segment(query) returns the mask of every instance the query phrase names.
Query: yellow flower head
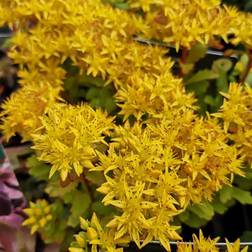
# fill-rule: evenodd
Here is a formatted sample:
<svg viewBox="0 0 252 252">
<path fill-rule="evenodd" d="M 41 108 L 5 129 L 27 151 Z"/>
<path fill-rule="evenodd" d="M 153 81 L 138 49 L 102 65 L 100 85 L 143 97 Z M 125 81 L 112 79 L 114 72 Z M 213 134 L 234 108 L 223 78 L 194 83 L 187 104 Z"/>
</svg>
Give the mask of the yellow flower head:
<svg viewBox="0 0 252 252">
<path fill-rule="evenodd" d="M 220 249 L 217 244 L 219 238 L 212 239 L 204 237 L 202 232 L 200 229 L 199 236 L 198 238 L 194 233 L 193 236 L 193 240 L 192 244 L 187 244 L 182 242 L 177 244 L 177 252 L 217 252 L 221 251 L 232 252 L 246 252 L 248 251 L 248 247 L 241 248 L 240 245 L 240 241 L 239 239 L 232 244 L 226 239 L 226 243 L 227 249 Z"/>
<path fill-rule="evenodd" d="M 231 85 L 231 90 L 219 116 L 224 119 L 224 129 L 230 133 L 230 139 L 236 141 L 236 145 L 228 145 L 228 137 L 213 117 L 202 119 L 194 114 L 195 101 L 192 95 L 186 93 L 181 81 L 171 74 L 172 61 L 164 56 L 167 51 L 160 47 L 142 45 L 133 40 L 134 35 L 158 39 L 174 44 L 176 48 L 183 47 L 190 47 L 197 42 L 206 44 L 217 35 L 227 41 L 229 34 L 234 34 L 233 43 L 243 42 L 250 44 L 250 34 L 238 31 L 240 14 L 235 8 L 221 7 L 219 0 L 181 0 L 177 1 L 155 0 L 128 0 L 133 11 L 129 12 L 113 8 L 99 0 L 41 1 L 0 0 L 0 24 L 7 24 L 16 31 L 9 55 L 20 67 L 19 73 L 21 88 L 3 106 L 2 117 L 4 121 L 2 128 L 7 138 L 18 132 L 26 139 L 32 140 L 40 159 L 51 164 L 50 178 L 57 171 L 60 175 L 62 180 L 66 180 L 69 174 L 74 173 L 79 177 L 87 169 L 101 171 L 104 175 L 105 181 L 98 190 L 105 195 L 102 203 L 116 207 L 119 213 L 111 219 L 104 228 L 94 214 L 90 222 L 81 220 L 81 225 L 84 231 L 75 236 L 76 241 L 70 249 L 71 252 L 84 252 L 87 244 L 91 244 L 93 252 L 102 251 L 122 252 L 115 246 L 133 240 L 139 248 L 156 238 L 169 251 L 169 239 L 180 239 L 176 226 L 171 225 L 173 217 L 181 213 L 190 202 L 199 202 L 205 199 L 211 200 L 213 193 L 231 182 L 233 174 L 243 175 L 239 168 L 242 162 L 238 148 L 249 158 L 251 133 L 249 126 L 249 118 L 251 90 L 248 88 L 244 91 Z M 79 73 L 103 78 L 108 83 L 113 83 L 116 90 L 116 98 L 126 120 L 132 114 L 138 119 L 133 126 L 126 122 L 123 126 L 115 126 L 112 119 L 100 110 L 95 111 L 89 106 L 84 104 L 76 106 L 56 102 L 66 73 L 62 66 L 66 60 L 71 61 L 73 65 L 79 68 Z M 39 201 L 26 210 L 30 217 L 23 225 L 32 225 L 32 233 L 40 229 L 50 220 L 44 217 L 47 203 Z M 199 239 L 194 236 L 194 246 L 187 249 L 217 251 L 214 241 L 206 240 L 201 233 Z M 112 142 L 108 143 L 104 140 L 111 132 L 113 128 Z M 134 10 L 141 8 L 144 16 L 135 15 Z M 252 25 L 248 22 L 242 27 L 245 31 Z M 147 119 L 141 123 L 144 115 Z M 240 105 L 237 100 L 242 97 Z M 234 105 L 231 112 L 227 110 Z"/>
<path fill-rule="evenodd" d="M 40 1 L 30 0 L 23 3 L 18 0 L 8 1 L 1 0 L 0 3 L 0 13 L 2 9 L 3 14 L 0 19 L 0 23 L 9 24 L 16 32 L 11 40 L 12 46 L 9 55 L 15 63 L 19 64 L 21 68 L 19 75 L 21 78 L 20 83 L 24 84 L 34 82 L 35 78 L 39 80 L 48 82 L 52 85 L 61 84 L 66 74 L 60 65 L 67 59 L 71 58 L 75 65 L 79 67 L 81 72 L 84 72 L 95 77 L 98 75 L 111 81 L 115 81 L 122 78 L 123 71 L 121 67 L 122 59 L 126 65 L 129 62 L 133 63 L 132 53 L 139 51 L 135 49 L 137 43 L 131 41 L 133 36 L 137 33 L 146 33 L 147 27 L 141 20 L 141 18 L 121 10 L 115 9 L 99 0 L 92 0 L 84 1 L 80 0 L 68 1 L 54 0 L 56 1 Z M 136 44 L 132 48 L 129 44 Z M 113 76 L 118 71 L 117 76 Z M 127 59 L 123 60 L 125 55 Z"/>
<path fill-rule="evenodd" d="M 114 236 L 114 230 L 110 229 L 107 228 L 100 224 L 100 223 L 95 213 L 93 213 L 93 215 L 91 219 L 91 221 L 87 221 L 80 217 L 80 221 L 81 223 L 85 222 L 85 227 L 81 226 L 83 230 L 74 236 L 75 237 L 75 241 L 71 243 L 71 245 L 69 249 L 70 252 L 84 252 L 87 244 L 91 245 L 92 251 L 96 252 L 100 251 L 123 252 L 123 248 L 117 248 L 118 245 L 129 242 L 129 239 L 126 238 L 122 239 L 115 239 Z"/>
<path fill-rule="evenodd" d="M 48 110 L 47 114 L 42 119 L 42 125 L 41 134 L 33 134 L 33 140 L 35 144 L 34 148 L 38 151 L 39 158 L 45 162 L 49 162 L 52 166 L 50 173 L 50 178 L 56 171 L 60 173 L 62 180 L 65 180 L 70 172 L 74 171 L 79 177 L 85 168 L 92 168 L 94 159 L 96 158 L 96 150 L 98 150 L 100 146 L 106 144 L 105 139 L 104 141 L 105 136 L 113 126 L 112 122 L 113 118 L 108 118 L 106 114 L 99 110 L 94 111 L 90 106 L 83 104 L 78 106 L 74 106 L 62 104 L 58 104 Z"/>
<path fill-rule="evenodd" d="M 162 119 L 147 121 L 146 125 L 137 123 L 132 128 L 128 124 L 118 128 L 109 149 L 107 154 L 99 154 L 100 165 L 92 170 L 104 171 L 106 182 L 97 190 L 105 195 L 103 201 L 104 205 L 112 205 L 119 209 L 121 215 L 115 216 L 108 226 L 117 229 L 116 238 L 127 234 L 140 247 L 146 244 L 152 239 L 159 239 L 163 246 L 169 250 L 168 239 L 180 239 L 176 232 L 176 228 L 170 225 L 172 218 L 184 210 L 189 202 L 200 202 L 204 199 L 212 200 L 212 195 L 224 185 L 230 183 L 233 174 L 242 174 L 239 168 L 242 161 L 239 157 L 235 148 L 227 144 L 228 138 L 214 120 L 200 119 L 189 110 L 183 112 L 175 110 Z M 141 245 L 140 240 L 145 241 Z"/>
<path fill-rule="evenodd" d="M 236 8 L 222 5 L 220 0 L 179 0 L 174 2 L 163 0 L 150 0 L 146 1 L 142 0 L 129 0 L 130 7 L 134 10 L 138 10 L 141 9 L 144 13 L 144 18 L 149 27 L 149 32 L 148 34 L 150 38 L 157 38 L 173 45 L 178 49 L 181 47 L 189 48 L 196 43 L 207 44 L 217 36 L 218 37 L 235 44 L 242 42 L 251 48 L 252 44 L 251 21 L 251 13 L 242 13 Z M 232 33 L 233 37 L 229 38 Z"/>
<path fill-rule="evenodd" d="M 219 239 L 219 238 L 212 239 L 204 237 L 202 232 L 200 229 L 199 235 L 199 239 L 194 233 L 193 236 L 193 240 L 192 244 L 187 244 L 182 242 L 177 244 L 177 252 L 219 252 L 219 250 L 216 244 Z M 239 252 L 238 250 L 237 252 Z"/>
<path fill-rule="evenodd" d="M 30 208 L 28 208 L 24 209 L 24 211 L 28 216 L 28 218 L 24 221 L 22 225 L 25 226 L 30 226 L 31 228 L 31 234 L 32 234 L 41 229 L 42 229 L 52 220 L 51 207 L 47 201 L 43 199 L 40 199 L 35 202 L 36 203 L 30 202 Z"/>
<path fill-rule="evenodd" d="M 240 243 L 240 239 L 238 239 L 232 244 L 226 239 L 227 248 L 227 252 L 246 252 L 248 251 L 248 247 L 247 246 L 242 249 L 241 248 Z"/>
<path fill-rule="evenodd" d="M 194 104 L 196 99 L 190 94 L 186 94 L 182 84 L 181 80 L 176 78 L 172 75 L 171 70 L 168 68 L 166 71 L 159 75 L 155 75 L 145 74 L 142 76 L 137 72 L 132 74 L 129 81 L 122 88 L 117 91 L 116 97 L 119 105 L 122 109 L 120 113 L 125 115 L 125 120 L 128 116 L 133 115 L 139 119 L 142 117 L 140 116 L 147 114 L 151 117 L 158 118 L 162 117 L 163 114 L 170 113 L 171 110 L 184 110 L 188 108 L 195 108 Z"/>
<path fill-rule="evenodd" d="M 225 99 L 223 104 L 219 112 L 214 115 L 223 120 L 224 129 L 228 134 L 229 138 L 234 141 L 234 142 L 243 155 L 245 155 L 246 160 L 250 162 L 252 161 L 252 126 L 251 122 L 252 118 L 252 105 L 251 101 L 252 97 L 252 88 L 248 86 L 244 87 L 236 83 L 232 83 L 229 88 L 228 94 L 223 94 Z"/>
<path fill-rule="evenodd" d="M 216 239 L 212 240 L 209 238 L 205 239 L 202 232 L 200 229 L 199 235 L 199 239 L 194 233 L 193 238 L 193 250 L 195 251 L 213 252 L 217 252 L 219 251 L 217 247 L 216 248 L 216 244 L 219 239 L 220 238 L 214 238 Z"/>
<path fill-rule="evenodd" d="M 23 138 L 23 140 L 31 140 L 31 136 L 35 131 L 41 127 L 41 123 L 40 116 L 47 112 L 49 108 L 55 104 L 59 98 L 60 88 L 54 88 L 46 84 L 41 85 L 27 85 L 21 88 L 16 92 L 12 94 L 10 98 L 2 105 L 3 113 L 2 111 L 0 115 L 2 120 L 2 124 L 0 127 L 3 132 L 5 137 L 7 140 L 18 132 Z"/>
</svg>

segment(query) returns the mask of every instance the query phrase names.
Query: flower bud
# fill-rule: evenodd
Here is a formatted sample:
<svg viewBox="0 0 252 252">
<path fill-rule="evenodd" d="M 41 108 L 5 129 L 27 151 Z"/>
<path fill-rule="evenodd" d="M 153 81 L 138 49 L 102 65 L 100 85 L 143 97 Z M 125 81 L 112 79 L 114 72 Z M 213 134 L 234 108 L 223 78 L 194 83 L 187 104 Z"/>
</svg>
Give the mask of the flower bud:
<svg viewBox="0 0 252 252">
<path fill-rule="evenodd" d="M 98 235 L 95 229 L 91 227 L 88 227 L 87 230 L 87 236 L 89 240 L 92 240 L 97 239 Z"/>
<path fill-rule="evenodd" d="M 90 226 L 89 225 L 88 221 L 81 217 L 80 218 L 80 225 L 81 229 L 86 230 L 88 230 L 86 229 Z"/>
</svg>

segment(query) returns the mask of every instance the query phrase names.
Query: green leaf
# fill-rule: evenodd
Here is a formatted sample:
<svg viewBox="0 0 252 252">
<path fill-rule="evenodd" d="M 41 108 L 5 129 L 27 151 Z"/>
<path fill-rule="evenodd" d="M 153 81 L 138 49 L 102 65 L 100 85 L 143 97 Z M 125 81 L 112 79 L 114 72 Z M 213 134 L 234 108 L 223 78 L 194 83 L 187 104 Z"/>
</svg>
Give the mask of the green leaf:
<svg viewBox="0 0 252 252">
<path fill-rule="evenodd" d="M 252 169 L 249 167 L 250 168 L 246 168 L 245 173 L 245 177 L 248 179 L 252 179 Z"/>
<path fill-rule="evenodd" d="M 224 58 L 220 59 L 214 61 L 212 66 L 212 70 L 217 73 L 223 73 L 223 72 L 227 73 L 232 68 L 233 64 L 231 60 Z"/>
<path fill-rule="evenodd" d="M 77 66 L 73 65 L 73 61 L 69 58 L 67 58 L 63 64 L 62 67 L 66 70 L 69 75 L 75 75 L 79 74 L 79 68 Z"/>
<path fill-rule="evenodd" d="M 7 40 L 6 38 L 0 48 L 3 49 L 7 49 L 11 47 L 13 45 L 12 38 L 7 38 Z"/>
<path fill-rule="evenodd" d="M 214 97 L 210 96 L 211 95 L 206 95 L 204 99 L 204 102 L 209 105 L 214 106 L 215 105 L 215 101 Z"/>
<path fill-rule="evenodd" d="M 219 92 L 228 92 L 228 82 L 227 73 L 225 72 L 221 72 L 219 75 L 219 77 L 216 82 L 217 88 Z"/>
<path fill-rule="evenodd" d="M 207 47 L 204 45 L 199 43 L 199 44 L 194 45 L 189 52 L 188 57 L 187 55 L 186 63 L 195 63 L 205 56 L 207 51 Z"/>
<path fill-rule="evenodd" d="M 86 176 L 87 180 L 91 181 L 93 184 L 97 185 L 101 185 L 105 180 L 104 176 L 101 172 L 91 171 L 87 173 Z"/>
<path fill-rule="evenodd" d="M 246 191 L 250 191 L 252 188 L 252 181 L 247 177 L 236 176 L 234 180 L 235 185 L 236 185 L 240 188 Z"/>
<path fill-rule="evenodd" d="M 197 95 L 200 95 L 205 94 L 209 86 L 209 82 L 205 80 L 205 81 L 196 82 L 186 85 L 186 90 L 189 92 L 193 92 Z"/>
<path fill-rule="evenodd" d="M 116 103 L 114 98 L 109 98 L 105 100 L 104 103 L 104 107 L 109 113 L 115 110 L 117 107 Z"/>
<path fill-rule="evenodd" d="M 66 186 L 62 187 L 59 179 L 54 179 L 56 180 L 50 180 L 45 190 L 46 193 L 50 195 L 50 197 L 60 198 L 65 202 L 63 203 L 67 203 L 71 202 L 72 198 L 72 196 L 71 191 L 72 193 L 75 189 L 76 190 L 78 184 L 77 182 L 73 182 Z"/>
<path fill-rule="evenodd" d="M 86 98 L 87 100 L 91 100 L 99 96 L 100 89 L 96 87 L 93 87 L 89 88 L 89 89 L 86 94 Z"/>
<path fill-rule="evenodd" d="M 65 237 L 65 233 L 67 229 L 67 221 L 66 223 L 68 213 L 67 209 L 64 206 L 62 201 L 58 200 L 51 205 L 52 207 L 52 220 L 46 225 L 41 233 L 42 238 L 45 243 L 52 243 L 56 242 L 57 243 L 61 243 Z"/>
<path fill-rule="evenodd" d="M 189 219 L 190 215 L 189 210 L 186 210 L 183 212 L 178 216 L 181 221 L 184 222 L 185 222 Z"/>
<path fill-rule="evenodd" d="M 246 231 L 244 231 L 240 238 L 240 240 L 245 242 L 250 241 L 252 241 L 252 231 L 248 230 Z"/>
<path fill-rule="evenodd" d="M 94 86 L 99 87 L 104 87 L 106 82 L 106 81 L 99 77 L 94 77 L 90 75 L 79 75 L 77 81 L 78 79 L 78 84 L 84 86 L 90 87 Z"/>
<path fill-rule="evenodd" d="M 207 105 L 204 100 L 205 96 L 205 94 L 201 94 L 203 95 L 198 95 L 197 98 L 197 102 L 199 106 L 199 110 L 198 111 L 200 115 L 205 115 L 205 113 L 207 110 Z"/>
<path fill-rule="evenodd" d="M 212 66 L 212 70 L 217 73 L 219 74 L 219 76 L 216 82 L 217 87 L 218 91 L 227 92 L 228 90 L 228 73 L 232 68 L 233 64 L 231 60 L 224 58 L 216 60 L 215 60 Z"/>
<path fill-rule="evenodd" d="M 228 207 L 224 204 L 218 200 L 215 200 L 212 204 L 215 212 L 217 212 L 219 214 L 224 214 L 228 209 Z"/>
<path fill-rule="evenodd" d="M 191 79 L 185 80 L 185 84 L 187 85 L 193 83 L 202 81 L 206 80 L 217 79 L 219 75 L 213 71 L 206 69 L 205 70 L 201 70 L 199 71 L 190 78 Z"/>
<path fill-rule="evenodd" d="M 92 87 L 87 91 L 86 95 L 86 99 L 89 101 L 91 106 L 96 107 L 100 107 L 106 109 L 109 113 L 116 109 L 116 103 L 113 94 L 114 94 L 114 90 L 109 86 L 105 86 L 107 87 L 100 88 L 96 87 Z"/>
<path fill-rule="evenodd" d="M 72 194 L 72 199 L 71 203 L 72 205 L 70 209 L 71 214 L 68 219 L 68 225 L 75 227 L 79 225 L 79 218 L 80 216 L 85 217 L 87 217 L 88 213 L 88 210 L 91 203 L 91 200 L 89 194 L 86 192 L 78 191 L 74 191 Z"/>
<path fill-rule="evenodd" d="M 242 204 L 252 204 L 252 197 L 250 192 L 249 191 L 245 191 L 239 188 L 235 187 L 233 189 L 233 198 L 234 198 Z"/>
<path fill-rule="evenodd" d="M 117 3 L 119 4 L 115 4 L 115 7 L 119 9 L 126 10 L 130 9 L 129 8 L 129 4 L 127 3 Z"/>
<path fill-rule="evenodd" d="M 193 228 L 198 228 L 204 225 L 209 221 L 205 219 L 202 219 L 198 216 L 195 214 L 191 212 L 189 214 L 189 218 L 185 219 L 185 221 L 183 221 L 185 224 Z"/>
<path fill-rule="evenodd" d="M 211 112 L 216 112 L 218 110 L 222 103 L 222 97 L 219 95 L 215 97 L 209 96 L 211 95 L 206 95 L 204 99 L 204 102 L 209 105 L 210 105 L 211 109 Z"/>
<path fill-rule="evenodd" d="M 252 86 L 252 73 L 249 73 L 245 81 L 245 82 L 251 86 Z"/>
<path fill-rule="evenodd" d="M 249 61 L 249 59 L 248 54 L 244 53 L 240 58 L 240 60 L 239 60 L 242 64 L 245 68 L 246 67 Z"/>
<path fill-rule="evenodd" d="M 101 201 L 97 201 L 93 203 L 91 209 L 92 207 L 92 211 L 97 213 L 98 214 L 102 216 L 106 216 L 111 215 L 114 211 L 115 213 L 115 209 L 111 206 L 104 206 L 104 205 Z"/>
<path fill-rule="evenodd" d="M 76 77 L 71 76 L 67 78 L 64 80 L 64 89 L 69 90 L 75 85 L 76 81 Z"/>
<path fill-rule="evenodd" d="M 219 197 L 221 202 L 225 204 L 226 203 L 230 200 L 232 199 L 233 195 L 232 196 L 233 192 L 233 187 L 227 186 L 223 187 L 219 192 Z"/>
<path fill-rule="evenodd" d="M 48 180 L 49 176 L 50 168 L 52 168 L 48 165 L 38 160 L 35 155 L 33 155 L 27 159 L 27 165 L 29 169 L 29 174 L 38 180 Z"/>
<path fill-rule="evenodd" d="M 197 204 L 196 204 L 192 206 L 189 208 L 191 212 L 192 212 L 200 218 L 203 219 L 208 220 L 212 219 L 212 218 L 214 215 L 214 210 L 213 206 L 209 203 L 207 202 L 203 202 L 205 203 Z"/>
<path fill-rule="evenodd" d="M 123 0 L 102 0 L 106 3 L 108 3 L 112 5 L 113 7 L 125 10 L 128 10 L 129 8 L 129 4 Z"/>
</svg>

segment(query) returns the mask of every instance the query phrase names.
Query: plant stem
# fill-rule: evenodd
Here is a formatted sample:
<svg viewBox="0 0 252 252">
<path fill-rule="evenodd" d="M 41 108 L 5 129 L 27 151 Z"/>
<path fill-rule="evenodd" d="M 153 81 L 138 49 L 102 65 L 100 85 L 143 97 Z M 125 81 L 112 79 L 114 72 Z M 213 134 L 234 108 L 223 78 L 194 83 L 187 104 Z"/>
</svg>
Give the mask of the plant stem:
<svg viewBox="0 0 252 252">
<path fill-rule="evenodd" d="M 182 48 L 181 63 L 185 64 L 188 56 L 189 55 L 189 51 L 188 48 L 184 47 L 182 47 Z"/>
<path fill-rule="evenodd" d="M 180 66 L 179 77 L 182 78 L 183 78 L 184 74 L 182 68 L 181 64 L 182 65 L 185 64 L 189 53 L 189 50 L 187 48 L 183 47 L 182 47 L 180 62 Z"/>
</svg>

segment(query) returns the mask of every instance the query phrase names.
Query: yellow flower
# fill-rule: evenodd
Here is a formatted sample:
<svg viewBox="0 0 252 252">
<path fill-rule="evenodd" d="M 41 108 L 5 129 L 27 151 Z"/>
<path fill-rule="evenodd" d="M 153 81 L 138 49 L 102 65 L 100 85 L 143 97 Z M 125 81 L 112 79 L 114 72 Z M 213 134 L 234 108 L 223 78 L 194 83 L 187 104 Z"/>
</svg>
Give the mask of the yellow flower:
<svg viewBox="0 0 252 252">
<path fill-rule="evenodd" d="M 229 243 L 230 242 L 226 239 L 227 248 L 227 252 L 246 252 L 248 251 L 248 247 L 247 246 L 242 249 L 240 247 L 240 239 L 236 240 L 233 244 Z"/>
<path fill-rule="evenodd" d="M 42 126 L 41 122 L 40 117 L 49 110 L 49 108 L 55 104 L 59 100 L 59 96 L 60 88 L 54 88 L 45 83 L 42 85 L 27 85 L 21 88 L 16 92 L 11 95 L 11 96 L 2 106 L 3 111 L 0 114 L 2 122 L 1 129 L 3 131 L 4 135 L 7 140 L 18 132 L 22 136 L 24 141 L 27 140 L 31 140 L 31 135 Z"/>
<path fill-rule="evenodd" d="M 195 100 L 191 94 L 186 94 L 180 79 L 176 79 L 170 72 L 171 64 L 168 69 L 164 72 L 158 76 L 146 74 L 142 76 L 137 72 L 133 73 L 130 78 L 130 81 L 125 86 L 118 90 L 116 97 L 119 105 L 122 109 L 120 113 L 124 115 L 126 120 L 130 115 L 133 115 L 139 119 L 144 115 L 147 114 L 151 117 L 157 118 L 162 117 L 163 114 L 170 113 L 171 109 L 178 110 L 183 110 L 187 108 L 195 108 L 194 104 Z"/>
<path fill-rule="evenodd" d="M 86 221 L 88 224 L 87 230 L 85 227 L 85 232 L 82 231 L 75 235 L 75 242 L 72 243 L 69 249 L 70 252 L 84 252 L 86 247 L 86 244 L 90 245 L 93 252 L 104 251 L 119 252 L 123 252 L 123 248 L 118 248 L 117 246 L 129 241 L 130 240 L 126 238 L 122 239 L 116 239 L 114 238 L 114 234 L 115 230 L 109 229 L 101 225 L 95 213 L 93 213 L 91 220 L 92 221 Z M 83 218 L 82 221 L 83 223 Z"/>
<path fill-rule="evenodd" d="M 212 195 L 224 185 L 231 183 L 234 174 L 242 175 L 240 168 L 245 154 L 249 160 L 251 151 L 250 104 L 252 92 L 250 88 L 243 89 L 232 86 L 221 111 L 216 116 L 224 119 L 224 131 L 213 117 L 201 118 L 195 114 L 195 99 L 191 94 L 186 93 L 181 80 L 172 75 L 172 61 L 166 57 L 167 50 L 157 46 L 145 46 L 133 40 L 134 35 L 158 39 L 172 44 L 176 47 L 190 47 L 197 42 L 206 44 L 217 36 L 228 42 L 229 35 L 233 33 L 232 44 L 242 41 L 247 45 L 251 45 L 251 34 L 246 35 L 244 31 L 250 30 L 251 21 L 246 21 L 250 14 L 242 15 L 234 8 L 222 7 L 219 0 L 180 0 L 175 2 L 162 0 L 128 0 L 132 10 L 129 12 L 113 8 L 99 0 L 41 1 L 0 0 L 0 24 L 7 24 L 16 30 L 9 55 L 20 67 L 19 73 L 21 88 L 3 106 L 2 117 L 4 121 L 2 128 L 7 138 L 18 132 L 27 140 L 33 140 L 40 159 L 51 164 L 50 178 L 57 171 L 63 180 L 73 173 L 79 176 L 87 169 L 99 171 L 104 174 L 105 181 L 98 190 L 104 194 L 103 204 L 114 206 L 118 212 L 104 227 L 93 214 L 91 222 L 81 219 L 81 226 L 84 231 L 75 236 L 76 242 L 68 249 L 73 252 L 84 252 L 87 245 L 91 245 L 93 252 L 100 250 L 118 252 L 123 250 L 116 246 L 133 240 L 139 248 L 145 245 L 153 239 L 158 239 L 166 249 L 170 250 L 169 239 L 180 239 L 176 226 L 171 225 L 173 218 L 184 210 L 189 203 L 212 199 Z M 76 106 L 59 103 L 59 95 L 66 73 L 62 66 L 66 61 L 78 68 L 80 73 L 103 78 L 107 84 L 114 84 L 117 101 L 126 122 L 123 126 L 115 126 L 112 119 L 100 110 L 95 111 L 87 105 Z M 49 211 L 31 204 L 31 209 L 25 211 L 32 214 L 25 224 L 32 226 L 33 232 L 45 226 L 50 220 L 40 216 Z M 199 240 L 195 235 L 193 249 L 201 251 L 217 251 L 215 244 L 216 240 L 205 239 L 201 233 Z M 131 124 L 127 120 L 130 115 L 135 115 L 136 122 Z M 104 138 L 111 135 L 111 140 L 108 144 Z M 230 139 L 234 141 L 234 145 L 228 144 Z M 142 16 L 138 15 L 140 7 Z"/>
<path fill-rule="evenodd" d="M 189 48 L 196 43 L 208 44 L 210 40 L 214 39 L 217 36 L 222 38 L 227 42 L 228 40 L 236 44 L 240 42 L 243 42 L 249 46 L 252 46 L 251 34 L 250 32 L 246 33 L 245 30 L 250 30 L 251 24 L 251 14 L 245 14 L 238 11 L 235 7 L 223 6 L 219 0 L 214 0 L 210 1 L 206 0 L 179 0 L 175 2 L 160 0 L 150 0 L 146 1 L 138 0 L 129 0 L 128 2 L 133 10 L 137 10 L 141 9 L 144 13 L 144 19 L 149 28 L 148 36 L 151 38 L 157 38 L 174 45 L 177 50 L 181 47 Z M 230 34 L 235 35 L 233 39 L 227 39 Z"/>
<path fill-rule="evenodd" d="M 100 164 L 92 169 L 104 172 L 106 182 L 102 184 L 98 191 L 106 195 L 103 200 L 104 205 L 111 205 L 117 208 L 121 214 L 112 219 L 108 226 L 117 230 L 116 237 L 127 234 L 140 247 L 146 244 L 152 239 L 159 239 L 164 246 L 169 250 L 168 239 L 179 239 L 175 227 L 169 225 L 173 217 L 181 213 L 190 202 L 200 202 L 204 199 L 211 200 L 213 193 L 219 190 L 223 185 L 231 183 L 232 174 L 242 175 L 240 168 L 242 160 L 239 156 L 235 147 L 227 144 L 228 138 L 214 119 L 200 119 L 189 110 L 171 110 L 172 112 L 161 119 L 151 119 L 142 124 L 136 123 L 131 127 L 127 123 L 122 127 L 116 127 L 114 137 L 107 153 L 99 154 Z M 145 240 L 142 245 L 139 240 Z"/>
<path fill-rule="evenodd" d="M 177 244 L 177 252 L 193 252 L 193 249 L 191 244 L 188 244 L 181 242 Z"/>
<path fill-rule="evenodd" d="M 219 251 L 217 247 L 216 248 L 216 244 L 219 239 L 220 238 L 216 238 L 213 240 L 209 239 L 211 238 L 205 239 L 201 230 L 200 229 L 199 235 L 199 239 L 194 233 L 193 238 L 193 248 L 195 251 L 210 252 L 217 252 Z"/>
<path fill-rule="evenodd" d="M 28 216 L 28 218 L 24 221 L 22 225 L 25 226 L 30 226 L 31 228 L 31 234 L 32 234 L 41 229 L 42 229 L 52 220 L 51 207 L 46 200 L 40 200 L 40 199 L 35 202 L 36 203 L 30 202 L 30 208 L 28 208 L 24 209 L 24 211 Z"/>
<path fill-rule="evenodd" d="M 113 118 L 108 118 L 106 114 L 99 110 L 95 111 L 88 105 L 84 105 L 74 106 L 62 104 L 58 104 L 48 110 L 45 116 L 41 118 L 42 122 L 41 133 L 33 135 L 34 147 L 38 152 L 39 158 L 45 162 L 49 162 L 52 166 L 50 173 L 50 178 L 56 171 L 60 173 L 62 180 L 65 180 L 70 172 L 74 171 L 79 177 L 85 168 L 92 168 L 94 160 L 96 156 L 96 150 L 98 150 L 100 145 L 106 145 L 106 142 L 104 141 L 105 135 L 113 126 L 112 122 Z"/>
<path fill-rule="evenodd" d="M 192 244 L 187 244 L 182 242 L 177 244 L 177 252 L 219 252 L 220 250 L 217 246 L 217 242 L 219 238 L 212 239 L 208 238 L 204 238 L 202 231 L 200 229 L 199 235 L 199 239 L 194 233 L 193 237 L 193 241 Z M 248 247 L 244 247 L 242 250 L 240 247 L 240 241 L 239 239 L 235 242 L 232 245 L 226 238 L 226 244 L 227 248 L 226 252 L 246 252 L 248 249 Z M 225 251 L 223 250 L 221 250 L 221 251 Z"/>
<path fill-rule="evenodd" d="M 246 161 L 251 162 L 252 160 L 251 149 L 252 151 L 252 126 L 251 122 L 252 118 L 251 106 L 252 90 L 248 85 L 244 87 L 240 85 L 235 83 L 231 83 L 228 93 L 223 95 L 225 99 L 223 104 L 219 112 L 215 114 L 216 117 L 222 119 L 225 132 L 227 132 L 230 139 L 233 140 L 236 146 L 241 153 L 241 154 L 245 156 Z"/>
</svg>

